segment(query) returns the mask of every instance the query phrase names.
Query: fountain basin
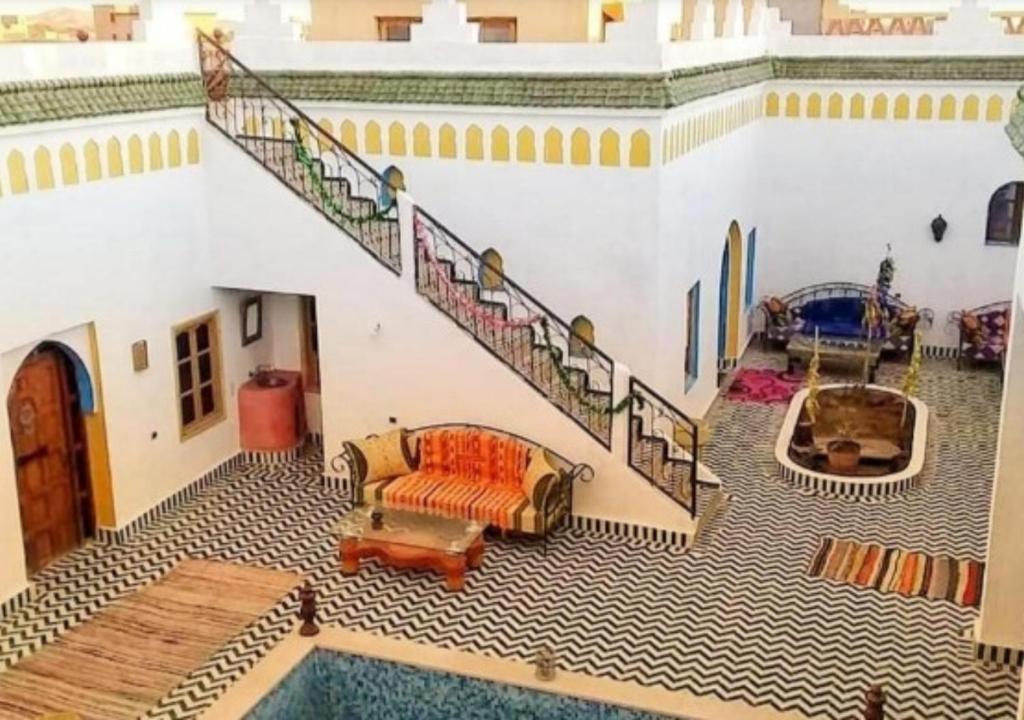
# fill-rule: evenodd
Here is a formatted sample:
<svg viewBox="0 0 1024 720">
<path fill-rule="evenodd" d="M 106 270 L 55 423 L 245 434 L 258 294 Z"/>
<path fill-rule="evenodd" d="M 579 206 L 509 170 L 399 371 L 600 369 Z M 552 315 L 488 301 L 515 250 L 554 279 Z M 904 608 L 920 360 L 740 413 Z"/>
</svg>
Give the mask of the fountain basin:
<svg viewBox="0 0 1024 720">
<path fill-rule="evenodd" d="M 860 407 L 861 415 L 850 422 L 855 428 L 854 439 L 862 446 L 863 460 L 855 470 L 839 471 L 840 451 L 849 451 L 843 446 L 844 435 L 837 432 L 835 413 L 830 414 L 839 399 L 850 392 L 853 386 L 846 384 L 821 385 L 818 402 L 827 407 L 819 412 L 813 442 L 807 446 L 806 453 L 794 448 L 794 436 L 807 431 L 798 427 L 809 391 L 805 388 L 796 393 L 791 401 L 776 443 L 775 454 L 780 473 L 787 482 L 799 487 L 831 495 L 858 497 L 883 497 L 905 492 L 917 486 L 924 464 L 927 445 L 928 407 L 918 399 L 910 397 L 905 420 L 894 408 L 902 408 L 903 394 L 893 389 L 876 385 L 867 385 L 860 397 L 863 404 L 874 406 L 866 412 Z M 827 456 L 838 453 L 830 460 Z"/>
</svg>

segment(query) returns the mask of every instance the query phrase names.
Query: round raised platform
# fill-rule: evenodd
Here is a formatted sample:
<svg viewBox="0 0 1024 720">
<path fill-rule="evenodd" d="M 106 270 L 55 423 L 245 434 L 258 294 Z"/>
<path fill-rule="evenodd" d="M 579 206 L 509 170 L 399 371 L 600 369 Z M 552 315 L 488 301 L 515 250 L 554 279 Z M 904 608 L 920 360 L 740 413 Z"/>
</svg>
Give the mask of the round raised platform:
<svg viewBox="0 0 1024 720">
<path fill-rule="evenodd" d="M 914 398 L 909 398 L 915 410 L 913 439 L 909 463 L 903 470 L 885 475 L 865 477 L 832 474 L 803 467 L 789 457 L 790 443 L 805 400 L 809 392 L 806 388 L 797 392 L 792 399 L 778 436 L 775 451 L 776 460 L 782 477 L 788 482 L 798 487 L 831 495 L 861 498 L 885 497 L 905 492 L 917 486 L 924 463 L 927 445 L 928 409 L 924 403 Z M 902 397 L 902 393 L 884 386 L 868 385 L 869 388 Z M 821 390 L 848 387 L 846 384 L 831 384 L 821 386 Z"/>
</svg>

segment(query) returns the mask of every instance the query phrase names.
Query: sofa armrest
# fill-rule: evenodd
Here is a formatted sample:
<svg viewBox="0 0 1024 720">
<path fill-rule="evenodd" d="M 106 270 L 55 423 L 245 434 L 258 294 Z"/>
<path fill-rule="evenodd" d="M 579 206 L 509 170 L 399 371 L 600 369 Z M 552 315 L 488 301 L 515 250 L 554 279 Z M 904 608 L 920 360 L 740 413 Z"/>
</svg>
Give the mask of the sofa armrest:
<svg viewBox="0 0 1024 720">
<path fill-rule="evenodd" d="M 339 481 L 342 487 L 349 487 L 351 492 L 350 500 L 358 502 L 362 494 L 362 488 L 365 481 L 364 474 L 360 472 L 359 466 L 347 448 L 343 445 L 342 451 L 331 459 L 329 465 L 331 470 Z"/>
</svg>

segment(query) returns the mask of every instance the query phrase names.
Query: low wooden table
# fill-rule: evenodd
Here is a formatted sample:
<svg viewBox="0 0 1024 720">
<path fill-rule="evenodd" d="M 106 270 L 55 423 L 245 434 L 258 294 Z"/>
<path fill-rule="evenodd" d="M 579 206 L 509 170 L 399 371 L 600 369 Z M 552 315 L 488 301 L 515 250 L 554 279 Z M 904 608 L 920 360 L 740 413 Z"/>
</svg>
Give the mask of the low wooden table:
<svg viewBox="0 0 1024 720">
<path fill-rule="evenodd" d="M 447 589 L 451 591 L 461 590 L 464 586 L 466 568 L 479 568 L 482 564 L 484 552 L 483 534 L 485 526 L 478 523 L 400 510 L 380 509 L 383 514 L 382 528 L 373 529 L 371 514 L 375 507 L 363 506 L 350 511 L 333 527 L 332 534 L 338 538 L 341 572 L 346 575 L 358 574 L 361 558 L 375 558 L 392 567 L 435 570 L 445 576 Z"/>
<path fill-rule="evenodd" d="M 867 351 L 869 368 L 868 382 L 874 384 L 884 341 L 880 339 L 865 340 L 861 339 L 841 338 L 822 336 L 819 340 L 819 357 L 822 365 L 842 366 L 859 370 L 863 365 L 865 355 Z M 793 374 L 798 363 L 808 364 L 813 356 L 815 341 L 813 337 L 799 334 L 791 337 L 786 347 L 787 357 L 787 374 Z"/>
</svg>

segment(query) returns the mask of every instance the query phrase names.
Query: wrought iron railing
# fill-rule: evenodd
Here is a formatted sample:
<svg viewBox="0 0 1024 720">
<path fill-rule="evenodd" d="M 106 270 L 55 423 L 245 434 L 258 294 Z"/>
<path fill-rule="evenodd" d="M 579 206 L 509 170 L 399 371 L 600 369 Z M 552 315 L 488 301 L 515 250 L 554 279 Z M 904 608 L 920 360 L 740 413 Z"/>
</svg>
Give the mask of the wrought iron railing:
<svg viewBox="0 0 1024 720">
<path fill-rule="evenodd" d="M 401 274 L 401 252 L 395 188 L 382 176 L 249 69 L 213 38 L 199 31 L 198 46 L 208 121 L 300 196 L 315 207 L 329 220 L 357 241 L 364 249 L 397 274 Z"/>
<path fill-rule="evenodd" d="M 656 487 L 688 510 L 693 518 L 697 516 L 699 443 L 697 424 L 683 412 L 635 377 L 630 377 L 630 393 L 632 404 L 629 426 L 628 464 Z"/>
<path fill-rule="evenodd" d="M 605 446 L 610 448 L 611 432 L 614 362 L 608 355 L 573 331 L 572 327 L 496 267 L 490 264 L 426 211 L 416 206 L 414 213 L 416 240 L 416 283 L 418 292 L 455 322 Z"/>
</svg>

